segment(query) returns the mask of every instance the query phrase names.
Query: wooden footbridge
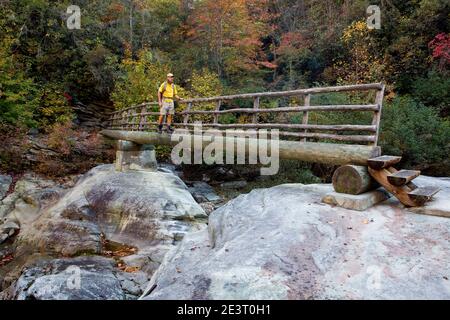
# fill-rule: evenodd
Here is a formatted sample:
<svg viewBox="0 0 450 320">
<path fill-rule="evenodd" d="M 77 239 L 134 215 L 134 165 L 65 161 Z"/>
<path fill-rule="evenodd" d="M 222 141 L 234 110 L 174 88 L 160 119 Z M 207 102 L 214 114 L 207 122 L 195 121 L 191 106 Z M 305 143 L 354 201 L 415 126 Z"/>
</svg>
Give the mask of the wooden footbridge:
<svg viewBox="0 0 450 320">
<path fill-rule="evenodd" d="M 336 171 L 333 181 L 336 191 L 355 194 L 361 193 L 373 188 L 375 180 L 407 206 L 421 206 L 432 197 L 439 189 L 425 187 L 419 188 L 411 181 L 421 173 L 407 170 L 398 171 L 392 166 L 401 161 L 400 157 L 381 156 L 381 150 L 378 144 L 382 108 L 385 86 L 379 83 L 303 89 L 289 91 L 254 93 L 192 99 L 180 101 L 182 111 L 176 113 L 174 127 L 181 130 L 192 139 L 197 120 L 202 120 L 202 128 L 222 131 L 234 129 L 235 137 L 230 138 L 228 134 L 224 141 L 224 147 L 235 146 L 237 139 L 245 139 L 247 147 L 252 138 L 246 136 L 245 129 L 277 129 L 280 137 L 279 146 L 279 158 L 338 165 L 344 165 Z M 139 144 L 174 145 L 179 141 L 172 141 L 170 133 L 157 134 L 158 103 L 153 102 L 134 106 L 112 113 L 108 129 L 101 132 L 104 136 L 114 139 L 129 141 Z M 373 92 L 374 104 L 346 105 L 311 105 L 312 96 L 340 92 L 359 94 L 363 92 Z M 335 112 L 371 114 L 369 124 L 310 124 L 312 112 Z M 292 101 L 288 106 L 278 107 L 265 107 L 263 102 L 272 99 L 283 99 Z M 237 101 L 250 103 L 250 108 L 239 108 L 232 106 Z M 289 119 L 297 119 L 296 123 L 282 123 L 281 120 L 286 120 L 289 114 Z M 208 144 L 212 140 L 202 133 L 203 144 Z M 230 122 L 230 117 L 235 120 L 239 115 L 239 121 Z M 231 145 L 227 139 L 233 139 Z"/>
</svg>

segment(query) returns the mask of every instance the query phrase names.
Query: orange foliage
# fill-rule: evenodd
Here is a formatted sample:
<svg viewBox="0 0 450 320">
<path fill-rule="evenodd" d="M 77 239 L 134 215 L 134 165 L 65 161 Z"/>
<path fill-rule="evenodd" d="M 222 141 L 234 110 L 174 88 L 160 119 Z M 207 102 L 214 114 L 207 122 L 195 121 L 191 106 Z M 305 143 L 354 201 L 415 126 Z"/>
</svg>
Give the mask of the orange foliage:
<svg viewBox="0 0 450 320">
<path fill-rule="evenodd" d="M 199 7 L 194 12 L 189 21 L 186 30 L 187 37 L 197 46 L 206 44 L 209 58 L 219 75 L 224 74 L 235 74 L 243 70 L 252 70 L 258 67 L 258 57 L 260 56 L 262 44 L 261 38 L 266 30 L 270 15 L 266 7 L 267 1 L 243 0 L 206 0 L 199 3 Z"/>
</svg>

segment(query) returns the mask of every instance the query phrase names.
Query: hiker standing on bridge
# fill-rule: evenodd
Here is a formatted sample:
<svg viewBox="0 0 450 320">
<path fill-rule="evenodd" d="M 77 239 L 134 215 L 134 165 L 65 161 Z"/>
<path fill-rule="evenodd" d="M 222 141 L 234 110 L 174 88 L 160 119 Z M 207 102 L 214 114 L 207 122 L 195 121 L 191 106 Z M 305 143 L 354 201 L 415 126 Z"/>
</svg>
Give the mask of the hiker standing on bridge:
<svg viewBox="0 0 450 320">
<path fill-rule="evenodd" d="M 177 88 L 174 83 L 174 75 L 170 72 L 167 76 L 167 80 L 163 83 L 161 85 L 158 91 L 158 99 L 160 110 L 160 115 L 158 123 L 158 132 L 160 133 L 162 132 L 164 117 L 167 116 L 167 132 L 172 134 L 173 130 L 171 126 L 175 110 L 174 98 L 178 100 L 184 100 L 178 96 Z"/>
</svg>

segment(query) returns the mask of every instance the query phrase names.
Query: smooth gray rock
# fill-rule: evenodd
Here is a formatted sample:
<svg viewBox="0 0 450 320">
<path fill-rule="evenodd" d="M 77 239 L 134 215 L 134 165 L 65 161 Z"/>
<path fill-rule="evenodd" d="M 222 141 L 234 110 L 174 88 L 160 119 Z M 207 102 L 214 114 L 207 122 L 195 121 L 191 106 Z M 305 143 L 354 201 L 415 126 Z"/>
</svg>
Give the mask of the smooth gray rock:
<svg viewBox="0 0 450 320">
<path fill-rule="evenodd" d="M 412 214 L 393 198 L 361 213 L 337 207 L 331 207 L 320 202 L 323 196 L 333 190 L 331 185 L 304 185 L 294 184 L 253 191 L 249 194 L 239 196 L 211 214 L 208 229 L 192 233 L 185 237 L 178 247 L 167 255 L 162 265 L 152 278 L 144 295 L 148 299 L 386 299 L 450 299 L 450 219 Z"/>
<path fill-rule="evenodd" d="M 6 195 L 12 182 L 12 177 L 5 175 L 0 175 L 0 200 L 2 200 Z"/>
<path fill-rule="evenodd" d="M 198 203 L 211 202 L 216 203 L 221 201 L 222 199 L 221 197 L 217 195 L 213 188 L 208 184 L 205 182 L 199 181 L 195 181 L 197 182 L 192 182 L 192 186 L 188 188 L 190 189 L 189 190 L 196 200 Z"/>
<path fill-rule="evenodd" d="M 122 300 L 126 298 L 120 282 L 114 273 L 114 260 L 101 257 L 79 257 L 71 259 L 59 259 L 48 261 L 43 261 L 26 269 L 18 280 L 15 287 L 14 294 L 14 299 L 21 300 L 27 300 L 31 299 L 42 300 Z"/>
<path fill-rule="evenodd" d="M 2 223 L 0 219 L 0 244 L 2 243 L 10 237 L 14 235 L 16 232 L 16 231 L 20 229 L 20 227 L 16 222 L 7 220 L 5 223 L 1 224 Z"/>
<path fill-rule="evenodd" d="M 64 189 L 56 185 L 56 183 L 50 180 L 43 179 L 31 173 L 26 173 L 15 185 L 14 192 L 10 194 L 0 202 L 0 218 L 7 217 L 19 221 L 20 224 L 27 223 L 36 219 L 42 209 L 50 205 L 64 193 Z"/>
<path fill-rule="evenodd" d="M 194 200 L 182 180 L 172 174 L 142 171 L 116 172 L 113 165 L 102 165 L 91 170 L 80 179 L 74 188 L 67 192 L 58 202 L 20 233 L 18 241 L 27 245 L 31 245 L 46 249 L 52 254 L 74 255 L 85 252 L 94 253 L 101 253 L 101 235 L 105 234 L 107 239 L 121 243 L 130 244 L 139 248 L 160 244 L 171 244 L 199 223 L 198 220 L 206 221 L 207 216 L 203 210 Z"/>
<path fill-rule="evenodd" d="M 11 200 L 13 211 L 7 215 L 20 216 L 20 232 L 14 242 L 15 256 L 21 257 L 8 264 L 8 270 L 0 275 L 0 284 L 4 283 L 1 295 L 10 296 L 12 286 L 21 273 L 23 266 L 45 257 L 74 257 L 87 254 L 102 254 L 104 250 L 104 239 L 136 247 L 136 253 L 128 257 L 123 257 L 125 267 L 136 268 L 136 272 L 150 277 L 160 265 L 166 253 L 178 243 L 188 231 L 204 229 L 207 216 L 203 209 L 196 203 L 183 181 L 171 173 L 142 171 L 116 172 L 113 165 L 102 165 L 91 170 L 80 178 L 72 189 L 66 190 L 63 196 L 50 205 L 42 206 L 42 198 L 53 198 L 32 193 L 28 188 Z M 36 280 L 38 287 L 32 294 L 44 299 L 50 298 L 54 291 L 47 295 L 42 290 L 47 289 L 41 281 L 52 281 L 52 290 L 64 281 L 64 275 L 57 274 L 46 275 Z M 128 299 L 139 296 L 145 285 L 135 279 L 131 279 L 125 275 L 123 296 Z M 86 299 L 93 299 L 92 295 L 87 290 L 74 298 L 87 294 Z M 107 277 L 105 283 L 112 286 L 115 280 Z M 19 190 L 24 187 L 19 184 Z M 113 274 L 118 274 L 116 269 Z"/>
<path fill-rule="evenodd" d="M 127 273 L 121 273 L 117 274 L 117 278 L 119 279 L 122 290 L 126 293 L 127 296 L 133 296 L 136 300 L 142 293 L 150 279 L 147 274 L 143 272 Z"/>
<path fill-rule="evenodd" d="M 224 189 L 241 189 L 247 186 L 247 181 L 243 180 L 239 181 L 234 181 L 222 183 L 220 186 Z"/>
</svg>

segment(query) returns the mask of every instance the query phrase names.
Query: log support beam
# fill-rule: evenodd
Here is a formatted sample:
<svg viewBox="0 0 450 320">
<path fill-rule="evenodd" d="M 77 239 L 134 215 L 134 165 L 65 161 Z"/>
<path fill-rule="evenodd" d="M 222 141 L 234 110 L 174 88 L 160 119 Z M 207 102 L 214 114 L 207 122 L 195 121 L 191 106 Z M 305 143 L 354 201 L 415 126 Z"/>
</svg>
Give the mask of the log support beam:
<svg viewBox="0 0 450 320">
<path fill-rule="evenodd" d="M 357 165 L 367 165 L 368 159 L 379 156 L 381 151 L 379 147 L 372 146 L 341 144 L 307 142 L 278 140 L 279 159 L 283 159 L 296 160 L 308 162 L 338 165 L 354 164 Z M 199 138 L 194 135 L 177 135 L 178 139 L 173 139 L 171 135 L 151 132 L 122 131 L 116 130 L 104 130 L 100 133 L 109 138 L 120 140 L 125 140 L 140 144 L 162 145 L 175 146 L 183 139 L 191 139 L 191 145 L 194 146 L 194 137 Z M 229 137 L 223 136 L 224 150 L 232 146 L 237 150 L 237 146 L 241 144 L 245 144 L 245 149 L 248 154 L 249 145 L 255 143 L 260 146 L 267 146 L 268 154 L 272 154 L 272 144 L 272 140 L 267 140 L 238 137 Z M 211 136 L 202 135 L 201 139 L 203 148 L 207 147 L 211 142 Z"/>
</svg>

